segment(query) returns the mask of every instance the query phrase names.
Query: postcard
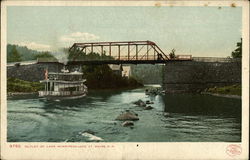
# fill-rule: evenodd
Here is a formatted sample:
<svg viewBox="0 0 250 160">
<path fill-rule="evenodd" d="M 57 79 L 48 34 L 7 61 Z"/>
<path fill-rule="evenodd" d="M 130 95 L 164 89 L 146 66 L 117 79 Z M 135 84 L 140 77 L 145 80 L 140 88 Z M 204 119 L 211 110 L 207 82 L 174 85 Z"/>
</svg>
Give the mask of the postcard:
<svg viewBox="0 0 250 160">
<path fill-rule="evenodd" d="M 244 1 L 2 1 L 1 6 L 1 159 L 7 160 L 18 159 L 150 159 L 247 159 L 249 155 L 249 22 L 249 1 Z"/>
</svg>

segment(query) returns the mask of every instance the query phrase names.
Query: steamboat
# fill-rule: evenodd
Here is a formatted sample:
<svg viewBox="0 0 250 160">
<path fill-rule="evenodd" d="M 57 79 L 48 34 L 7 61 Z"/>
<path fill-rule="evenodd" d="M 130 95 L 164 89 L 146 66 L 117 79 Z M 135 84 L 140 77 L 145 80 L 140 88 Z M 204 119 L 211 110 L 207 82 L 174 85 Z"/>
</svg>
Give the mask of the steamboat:
<svg viewBox="0 0 250 160">
<path fill-rule="evenodd" d="M 70 72 L 64 68 L 60 71 L 62 72 L 48 72 L 48 70 L 45 70 L 45 79 L 40 81 L 40 83 L 44 83 L 45 85 L 44 84 L 45 87 L 43 91 L 39 91 L 39 97 L 44 97 L 48 99 L 53 99 L 57 100 L 66 99 L 75 99 L 84 97 L 87 93 L 87 88 L 84 82 L 86 82 L 86 79 L 83 79 L 83 73 L 78 71 Z"/>
</svg>

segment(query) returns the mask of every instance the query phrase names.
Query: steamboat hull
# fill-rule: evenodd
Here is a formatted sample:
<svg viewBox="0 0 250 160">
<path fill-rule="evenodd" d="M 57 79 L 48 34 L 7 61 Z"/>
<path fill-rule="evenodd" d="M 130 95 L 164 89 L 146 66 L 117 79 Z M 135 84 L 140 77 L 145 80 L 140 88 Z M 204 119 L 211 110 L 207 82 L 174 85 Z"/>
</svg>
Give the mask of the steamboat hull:
<svg viewBox="0 0 250 160">
<path fill-rule="evenodd" d="M 78 99 L 82 98 L 86 96 L 86 93 L 79 95 L 65 96 L 41 96 L 39 97 L 45 98 L 49 100 L 65 100 Z"/>
<path fill-rule="evenodd" d="M 76 99 L 80 98 L 85 97 L 87 93 L 87 89 L 83 90 L 85 91 L 75 91 L 71 92 L 67 91 L 63 92 L 59 92 L 47 91 L 48 92 L 44 91 L 39 91 L 39 97 L 43 97 L 47 99 L 54 100 L 72 99 Z"/>
</svg>

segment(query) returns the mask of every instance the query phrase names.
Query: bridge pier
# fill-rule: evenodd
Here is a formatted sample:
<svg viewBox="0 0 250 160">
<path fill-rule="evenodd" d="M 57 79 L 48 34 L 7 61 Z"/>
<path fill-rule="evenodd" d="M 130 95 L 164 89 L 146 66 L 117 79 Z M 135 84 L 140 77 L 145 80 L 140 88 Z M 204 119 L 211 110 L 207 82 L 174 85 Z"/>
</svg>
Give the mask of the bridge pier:
<svg viewBox="0 0 250 160">
<path fill-rule="evenodd" d="M 198 92 L 203 91 L 207 88 L 222 86 L 237 84 L 241 84 L 241 61 L 223 62 L 213 62 L 191 61 L 184 61 L 180 62 L 176 61 L 171 63 L 166 63 L 164 74 L 164 78 L 163 85 L 166 92 L 171 93 L 194 92 Z"/>
</svg>

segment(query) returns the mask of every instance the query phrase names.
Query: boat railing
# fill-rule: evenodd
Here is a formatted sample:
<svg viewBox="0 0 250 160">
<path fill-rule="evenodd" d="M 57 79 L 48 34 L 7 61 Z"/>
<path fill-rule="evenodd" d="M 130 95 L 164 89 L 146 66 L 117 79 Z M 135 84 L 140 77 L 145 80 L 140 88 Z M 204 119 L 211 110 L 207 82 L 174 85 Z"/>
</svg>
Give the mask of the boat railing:
<svg viewBox="0 0 250 160">
<path fill-rule="evenodd" d="M 76 95 L 84 93 L 86 91 L 39 91 L 39 96 L 65 96 Z"/>
<path fill-rule="evenodd" d="M 70 91 L 39 91 L 39 95 L 42 96 L 49 96 L 47 95 L 56 96 L 65 96 L 70 95 Z"/>
</svg>

